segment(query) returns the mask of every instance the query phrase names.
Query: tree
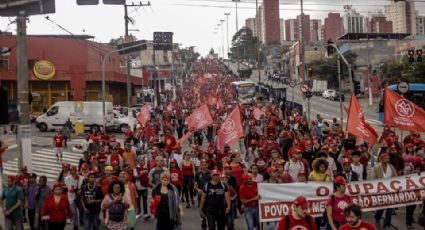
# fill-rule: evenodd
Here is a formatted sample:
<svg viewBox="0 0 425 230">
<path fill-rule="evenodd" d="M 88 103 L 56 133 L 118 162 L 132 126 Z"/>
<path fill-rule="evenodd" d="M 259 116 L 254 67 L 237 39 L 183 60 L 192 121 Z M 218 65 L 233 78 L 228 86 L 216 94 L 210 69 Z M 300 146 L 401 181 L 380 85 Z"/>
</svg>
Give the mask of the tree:
<svg viewBox="0 0 425 230">
<path fill-rule="evenodd" d="M 232 59 L 236 59 L 239 53 L 239 59 L 242 60 L 255 60 L 257 57 L 257 50 L 258 40 L 257 38 L 253 36 L 253 33 L 251 29 L 247 27 L 243 27 L 233 36 L 232 41 L 232 46 L 230 50 Z"/>
<path fill-rule="evenodd" d="M 212 47 L 209 52 L 210 55 L 214 55 L 215 53 L 214 49 Z"/>
<path fill-rule="evenodd" d="M 425 62 L 412 62 L 414 63 L 409 62 L 407 57 L 402 57 L 400 64 L 393 61 L 388 62 L 382 65 L 380 69 L 379 74 L 381 77 L 382 82 L 382 86 L 394 84 L 404 81 L 411 83 L 423 83 L 425 74 Z"/>
</svg>

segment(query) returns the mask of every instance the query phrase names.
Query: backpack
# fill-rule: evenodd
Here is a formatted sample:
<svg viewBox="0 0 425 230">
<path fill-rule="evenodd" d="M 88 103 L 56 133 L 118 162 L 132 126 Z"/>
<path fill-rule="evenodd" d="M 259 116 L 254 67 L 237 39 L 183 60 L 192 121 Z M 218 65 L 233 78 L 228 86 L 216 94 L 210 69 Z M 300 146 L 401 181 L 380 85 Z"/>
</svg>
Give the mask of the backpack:
<svg viewBox="0 0 425 230">
<path fill-rule="evenodd" d="M 124 203 L 115 203 L 115 202 L 109 207 L 108 212 L 109 210 L 109 219 L 115 222 L 120 222 L 124 220 L 124 216 L 126 209 Z M 109 195 L 112 201 L 113 199 L 113 198 L 111 194 L 109 194 Z"/>
<path fill-rule="evenodd" d="M 288 215 L 286 215 L 285 218 L 285 224 L 286 228 L 284 229 L 289 230 L 290 228 L 290 219 Z M 307 223 L 308 227 L 308 229 L 312 229 L 311 220 L 310 216 L 308 215 L 306 215 L 305 219 Z"/>
</svg>

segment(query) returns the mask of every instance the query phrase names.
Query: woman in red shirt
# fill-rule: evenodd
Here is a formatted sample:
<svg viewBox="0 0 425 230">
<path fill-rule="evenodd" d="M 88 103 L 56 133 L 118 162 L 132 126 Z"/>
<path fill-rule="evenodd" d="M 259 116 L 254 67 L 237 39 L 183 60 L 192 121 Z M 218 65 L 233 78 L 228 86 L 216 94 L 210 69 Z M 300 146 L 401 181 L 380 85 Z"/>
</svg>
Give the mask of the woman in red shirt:
<svg viewBox="0 0 425 230">
<path fill-rule="evenodd" d="M 191 158 L 190 152 L 186 151 L 183 156 L 183 160 L 181 165 L 183 178 L 183 194 L 185 198 L 186 203 L 186 207 L 189 208 L 190 206 L 190 201 L 193 206 L 194 204 L 194 183 L 195 167 L 193 162 Z M 190 195 L 190 199 L 189 201 L 189 197 Z"/>
<path fill-rule="evenodd" d="M 181 194 L 182 188 L 183 178 L 182 169 L 181 171 L 178 165 L 176 159 L 171 159 L 170 164 L 170 183 L 174 185 L 178 190 L 179 194 Z"/>
<path fill-rule="evenodd" d="M 237 206 L 238 209 L 241 214 L 243 213 L 242 207 L 239 196 L 239 188 L 243 183 L 242 175 L 243 175 L 246 169 L 246 167 L 242 162 L 241 156 L 240 153 L 235 153 L 230 156 L 230 164 L 229 164 L 231 168 L 231 175 L 236 178 L 236 183 L 237 185 L 235 189 L 236 189 L 238 195 Z"/>
<path fill-rule="evenodd" d="M 67 221 L 69 222 L 73 215 L 71 209 L 68 199 L 67 195 L 62 193 L 62 185 L 58 182 L 53 185 L 53 193 L 48 196 L 44 202 L 41 213 L 42 220 L 48 221 L 48 229 L 64 229 Z"/>
</svg>

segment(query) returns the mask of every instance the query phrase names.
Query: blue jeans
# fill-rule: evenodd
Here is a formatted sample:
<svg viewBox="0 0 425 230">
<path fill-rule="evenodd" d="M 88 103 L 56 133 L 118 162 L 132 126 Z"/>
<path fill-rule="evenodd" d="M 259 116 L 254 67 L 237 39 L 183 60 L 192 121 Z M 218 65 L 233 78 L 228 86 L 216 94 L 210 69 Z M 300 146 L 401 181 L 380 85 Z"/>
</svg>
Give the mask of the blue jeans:
<svg viewBox="0 0 425 230">
<path fill-rule="evenodd" d="M 76 202 L 74 201 L 72 202 L 71 203 L 71 209 L 73 214 L 72 217 L 72 221 L 71 221 L 74 228 L 79 226 L 79 219 L 78 206 Z"/>
<path fill-rule="evenodd" d="M 375 220 L 379 221 L 380 220 L 382 216 L 384 211 L 386 210 L 385 216 L 384 223 L 383 227 L 386 227 L 391 225 L 393 209 L 391 208 L 387 209 L 385 209 L 377 210 L 375 214 Z"/>
<path fill-rule="evenodd" d="M 259 212 L 258 207 L 249 207 L 245 206 L 244 209 L 244 215 L 248 230 L 253 230 L 255 226 L 256 227 L 259 228 Z"/>
<path fill-rule="evenodd" d="M 83 217 L 84 219 L 84 230 L 98 230 L 100 227 L 100 222 L 99 213 L 84 213 Z"/>
</svg>

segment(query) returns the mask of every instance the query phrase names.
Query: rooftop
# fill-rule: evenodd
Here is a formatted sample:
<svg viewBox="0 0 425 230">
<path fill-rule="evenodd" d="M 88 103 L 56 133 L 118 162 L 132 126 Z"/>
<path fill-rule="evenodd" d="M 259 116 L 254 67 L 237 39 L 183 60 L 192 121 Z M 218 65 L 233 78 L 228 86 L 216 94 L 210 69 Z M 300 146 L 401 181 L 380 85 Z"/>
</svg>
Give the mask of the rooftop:
<svg viewBox="0 0 425 230">
<path fill-rule="evenodd" d="M 347 33 L 338 38 L 338 40 L 401 40 L 411 35 L 408 33 Z"/>
</svg>

